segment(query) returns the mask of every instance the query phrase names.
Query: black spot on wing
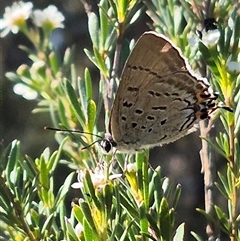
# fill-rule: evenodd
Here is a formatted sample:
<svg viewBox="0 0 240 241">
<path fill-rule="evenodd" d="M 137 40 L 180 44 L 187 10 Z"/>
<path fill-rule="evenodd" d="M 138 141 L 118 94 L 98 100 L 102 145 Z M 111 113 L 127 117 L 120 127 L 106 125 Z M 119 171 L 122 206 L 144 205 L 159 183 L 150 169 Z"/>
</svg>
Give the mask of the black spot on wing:
<svg viewBox="0 0 240 241">
<path fill-rule="evenodd" d="M 132 102 L 124 101 L 123 103 L 123 107 L 125 107 L 129 108 L 133 106 L 133 103 Z"/>
<path fill-rule="evenodd" d="M 133 92 L 138 92 L 139 90 L 139 88 L 129 86 L 127 89 L 128 91 Z"/>
<path fill-rule="evenodd" d="M 155 106 L 151 108 L 153 109 L 151 110 L 157 110 L 155 111 L 161 110 L 159 111 L 164 110 L 168 109 L 167 108 L 166 106 Z"/>
</svg>

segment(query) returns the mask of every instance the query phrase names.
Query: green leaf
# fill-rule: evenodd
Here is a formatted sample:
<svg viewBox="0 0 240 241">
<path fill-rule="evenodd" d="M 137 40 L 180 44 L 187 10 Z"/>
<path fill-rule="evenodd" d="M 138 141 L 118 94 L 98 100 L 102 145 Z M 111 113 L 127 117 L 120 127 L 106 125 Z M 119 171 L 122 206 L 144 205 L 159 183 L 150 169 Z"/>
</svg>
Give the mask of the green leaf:
<svg viewBox="0 0 240 241">
<path fill-rule="evenodd" d="M 79 76 L 78 78 L 78 91 L 79 89 L 80 102 L 81 108 L 85 117 L 87 117 L 87 102 L 88 98 L 87 100 L 86 86 L 86 82 L 82 79 Z M 86 70 L 85 71 L 86 73 Z"/>
<path fill-rule="evenodd" d="M 123 23 L 126 19 L 124 18 L 126 18 L 126 14 L 128 11 L 127 12 L 128 4 L 128 0 L 120 0 L 116 2 L 117 7 L 118 19 L 119 23 Z"/>
<path fill-rule="evenodd" d="M 14 140 L 11 144 L 10 151 L 6 168 L 6 177 L 8 185 L 13 189 L 16 181 L 17 176 L 14 177 L 12 174 L 13 171 L 16 167 L 17 161 L 18 163 L 19 156 L 20 142 L 16 140 Z"/>
<path fill-rule="evenodd" d="M 147 211 L 144 203 L 142 201 L 142 203 L 139 209 L 140 213 L 140 223 L 141 233 L 147 233 L 148 231 L 148 222 L 146 214 L 147 214 Z"/>
<path fill-rule="evenodd" d="M 41 186 L 45 187 L 43 188 L 47 190 L 49 189 L 49 171 L 47 167 L 47 165 L 45 160 L 42 155 L 40 159 L 39 173 L 40 175 L 39 174 L 39 179 Z"/>
<path fill-rule="evenodd" d="M 196 209 L 197 211 L 203 215 L 209 220 L 215 224 L 217 227 L 218 224 L 216 220 L 209 214 L 204 211 L 204 210 L 197 208 Z"/>
<path fill-rule="evenodd" d="M 168 203 L 166 198 L 163 198 L 161 202 L 160 209 L 160 226 L 161 234 L 164 240 L 169 241 L 171 240 L 171 225 L 169 211 L 170 211 L 169 208 Z"/>
<path fill-rule="evenodd" d="M 84 212 L 84 218 L 85 216 L 84 220 L 86 220 L 92 231 L 93 232 L 96 234 L 97 234 L 97 231 L 95 226 L 94 221 L 92 214 L 94 215 L 91 210 L 88 203 L 84 201 L 83 200 L 80 204 L 80 206 L 82 210 L 83 214 Z"/>
<path fill-rule="evenodd" d="M 98 16 L 93 12 L 88 12 L 88 27 L 90 36 L 94 47 L 99 48 L 99 27 Z"/>
<path fill-rule="evenodd" d="M 120 195 L 121 205 L 132 218 L 136 220 L 136 221 L 139 220 L 139 213 L 138 211 L 131 201 L 127 195 L 127 193 L 121 192 Z"/>
<path fill-rule="evenodd" d="M 73 58 L 75 54 L 75 46 L 70 47 L 72 48 L 67 48 L 64 54 L 63 60 L 63 64 L 62 69 L 64 70 L 62 70 L 64 74 L 67 71 L 69 71 L 70 67 L 71 66 L 73 62 Z"/>
<path fill-rule="evenodd" d="M 107 77 L 108 75 L 108 70 L 104 61 L 103 56 L 96 47 L 93 47 L 94 54 L 97 66 L 99 69 L 101 73 L 104 77 Z"/>
<path fill-rule="evenodd" d="M 221 185 L 217 183 L 215 183 L 216 186 L 221 193 L 226 199 L 227 201 L 229 199 L 228 194 L 222 185 Z"/>
<path fill-rule="evenodd" d="M 110 214 L 111 210 L 113 207 L 112 208 L 113 202 L 113 189 L 112 185 L 108 184 L 107 183 L 104 187 L 103 191 L 104 199 L 104 203 L 107 215 L 108 217 Z"/>
<path fill-rule="evenodd" d="M 86 99 L 84 100 L 88 100 L 86 101 L 93 99 L 92 86 L 92 82 L 89 70 L 87 69 L 89 68 L 85 68 L 84 77 L 85 83 L 86 95 Z"/>
<path fill-rule="evenodd" d="M 70 102 L 76 116 L 83 129 L 85 129 L 85 123 L 86 121 L 82 111 L 79 106 L 79 102 L 78 101 L 74 90 L 70 82 L 66 80 L 65 83 L 65 89 L 68 96 L 68 98 Z"/>
<path fill-rule="evenodd" d="M 233 192 L 234 187 L 235 189 L 235 183 L 233 183 L 233 177 L 235 176 L 229 164 L 227 166 L 227 181 L 229 189 L 229 194 L 231 195 Z"/>
<path fill-rule="evenodd" d="M 8 72 L 5 74 L 6 78 L 7 78 L 11 81 L 15 82 L 16 83 L 21 82 L 21 78 L 16 74 L 12 72 Z"/>
<path fill-rule="evenodd" d="M 64 199 L 66 195 L 69 191 L 69 187 L 70 189 L 72 179 L 75 173 L 73 172 L 69 174 L 65 180 L 64 183 L 59 190 L 56 197 L 56 201 L 55 201 L 56 203 L 55 205 L 57 208 Z"/>
<path fill-rule="evenodd" d="M 184 240 L 185 232 L 185 223 L 183 223 L 179 225 L 176 231 L 176 233 L 173 238 L 173 241 L 184 241 L 185 239 Z"/>
<path fill-rule="evenodd" d="M 219 221 L 219 224 L 221 224 L 217 226 L 220 226 L 221 230 L 227 234 L 228 235 L 230 235 L 230 231 L 231 233 L 230 229 L 228 219 L 226 215 L 221 209 L 221 208 L 216 205 L 214 205 L 215 211 L 218 217 Z"/>
<path fill-rule="evenodd" d="M 180 184 L 178 184 L 176 188 L 174 193 L 173 204 L 172 205 L 175 210 L 177 207 L 177 205 L 181 195 L 181 191 L 182 189 Z"/>
<path fill-rule="evenodd" d="M 74 204 L 73 203 L 72 212 L 73 212 L 75 217 L 79 223 L 83 223 L 84 215 L 83 211 L 82 210 L 78 205 Z"/>
<path fill-rule="evenodd" d="M 67 118 L 65 110 L 66 112 L 66 110 L 64 105 L 61 99 L 58 99 L 58 113 L 60 120 L 61 124 L 66 127 L 69 127 L 68 119 Z M 55 122 L 57 121 L 52 121 Z"/>
<path fill-rule="evenodd" d="M 159 214 L 160 210 L 159 211 L 160 206 L 160 203 L 162 199 L 163 195 L 162 189 L 161 172 L 161 168 L 160 166 L 156 168 L 154 172 L 150 182 L 149 185 L 149 195 L 154 201 L 154 205 L 156 205 L 156 210 Z"/>
<path fill-rule="evenodd" d="M 223 185 L 223 187 L 221 189 L 225 194 L 227 197 L 228 198 L 230 194 L 230 189 L 229 184 L 225 176 L 223 175 L 219 172 L 218 171 L 218 175 Z"/>
<path fill-rule="evenodd" d="M 84 231 L 84 236 L 86 241 L 92 241 L 96 240 L 95 237 L 95 235 L 94 235 L 92 227 L 89 225 L 89 221 L 88 223 L 84 217 L 83 223 Z"/>
<path fill-rule="evenodd" d="M 104 0 L 101 0 L 99 3 L 99 7 L 100 25 L 100 30 L 101 28 L 100 37 L 100 43 L 99 47 L 100 49 L 104 49 L 104 44 L 105 44 L 108 37 L 109 31 L 109 22 L 106 13 L 107 12 L 109 8 L 108 1 Z"/>
<path fill-rule="evenodd" d="M 56 76 L 59 69 L 58 59 L 56 54 L 55 52 L 51 52 L 49 55 L 49 58 L 51 69 L 53 72 L 55 76 Z"/>
<path fill-rule="evenodd" d="M 95 189 L 92 182 L 91 177 L 91 176 L 88 170 L 86 170 L 84 182 L 83 181 L 84 185 L 85 193 L 89 195 L 90 195 L 91 198 L 94 203 L 98 209 L 101 209 L 101 204 L 98 199 L 95 193 Z"/>
<path fill-rule="evenodd" d="M 79 241 L 78 237 L 76 235 L 74 228 L 73 228 L 71 223 L 69 222 L 67 218 L 65 218 L 65 221 L 67 229 L 68 235 L 71 241 Z"/>
<path fill-rule="evenodd" d="M 212 54 L 208 48 L 207 48 L 200 40 L 198 44 L 199 49 L 202 54 L 204 60 L 211 69 L 216 76 L 219 76 L 219 72 L 215 61 L 217 61 L 212 55 Z"/>
<path fill-rule="evenodd" d="M 51 213 L 47 218 L 45 222 L 44 223 L 44 224 L 41 229 L 41 233 L 44 237 L 45 232 L 48 233 L 48 232 L 50 233 L 51 231 L 54 218 L 54 213 Z"/>
<path fill-rule="evenodd" d="M 226 153 L 220 148 L 219 147 L 219 146 L 213 143 L 213 142 L 206 138 L 202 137 L 201 138 L 207 142 L 212 148 L 225 158 L 227 158 Z M 217 143 L 219 143 L 219 139 L 217 137 L 216 139 Z"/>
<path fill-rule="evenodd" d="M 93 100 L 89 100 L 88 103 L 88 119 L 87 123 L 88 131 L 91 133 L 93 133 L 94 125 L 95 127 L 96 115 L 96 106 L 94 101 Z"/>
<path fill-rule="evenodd" d="M 198 241 L 204 241 L 199 235 L 192 231 L 190 232 L 193 237 Z"/>
<path fill-rule="evenodd" d="M 157 222 L 158 219 L 157 214 L 154 209 L 150 209 L 149 211 L 150 212 L 146 214 L 147 218 L 151 228 L 154 232 L 156 237 L 161 237 L 161 231 L 159 229 Z"/>
<path fill-rule="evenodd" d="M 84 49 L 84 51 L 90 61 L 97 67 L 98 67 L 98 64 L 96 58 L 93 53 L 86 49 Z"/>
</svg>

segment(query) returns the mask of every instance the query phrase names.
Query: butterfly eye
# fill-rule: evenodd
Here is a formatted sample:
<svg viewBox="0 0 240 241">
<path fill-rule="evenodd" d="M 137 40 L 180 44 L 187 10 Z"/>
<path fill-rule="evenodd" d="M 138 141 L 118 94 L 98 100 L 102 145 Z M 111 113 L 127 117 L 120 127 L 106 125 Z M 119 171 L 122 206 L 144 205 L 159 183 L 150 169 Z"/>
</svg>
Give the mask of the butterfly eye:
<svg viewBox="0 0 240 241">
<path fill-rule="evenodd" d="M 110 154 L 112 151 L 113 147 L 111 141 L 107 139 L 105 139 L 101 141 L 100 145 L 103 150 L 106 154 Z"/>
<path fill-rule="evenodd" d="M 100 141 L 100 145 L 102 149 L 105 154 L 112 154 L 113 152 L 114 147 L 116 147 L 116 143 L 113 139 L 110 133 L 105 133 L 105 135 L 101 142 Z"/>
</svg>

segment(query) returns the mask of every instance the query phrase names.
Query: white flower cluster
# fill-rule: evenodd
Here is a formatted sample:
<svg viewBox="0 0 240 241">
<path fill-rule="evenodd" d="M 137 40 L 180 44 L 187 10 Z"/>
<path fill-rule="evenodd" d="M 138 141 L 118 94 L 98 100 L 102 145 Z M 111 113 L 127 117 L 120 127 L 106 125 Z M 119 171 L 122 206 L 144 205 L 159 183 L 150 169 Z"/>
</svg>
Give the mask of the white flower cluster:
<svg viewBox="0 0 240 241">
<path fill-rule="evenodd" d="M 1 33 L 1 37 L 5 37 L 10 31 L 15 34 L 18 33 L 19 29 L 22 27 L 25 22 L 30 16 L 32 12 L 33 5 L 31 2 L 23 3 L 21 0 L 20 2 L 16 2 L 10 7 L 6 7 L 5 12 L 2 19 L 0 19 Z"/>
<path fill-rule="evenodd" d="M 104 171 L 104 169 L 99 167 L 97 167 L 92 171 L 91 169 L 90 174 L 91 178 L 94 188 L 101 188 L 106 184 L 108 180 L 106 178 Z M 83 188 L 84 187 L 83 182 L 84 177 L 85 179 L 86 172 L 83 170 L 79 170 L 78 172 L 78 176 L 77 178 L 78 180 L 79 181 L 72 184 L 71 187 L 75 189 Z M 109 180 L 113 180 L 122 177 L 122 174 L 113 174 L 109 176 Z"/>
<path fill-rule="evenodd" d="M 31 17 L 33 22 L 37 27 L 41 27 L 47 29 L 51 31 L 56 28 L 64 28 L 63 22 L 65 18 L 57 9 L 55 6 L 51 5 L 46 8 L 47 9 L 41 10 L 32 10 L 33 6 L 32 2 L 25 2 L 20 1 L 15 3 L 10 7 L 6 7 L 5 12 L 2 19 L 0 19 L 0 26 L 1 30 L 0 37 L 4 37 L 10 32 L 15 34 L 22 30 L 26 27 L 26 20 Z"/>
<path fill-rule="evenodd" d="M 56 6 L 51 5 L 49 6 L 43 10 L 34 10 L 32 16 L 34 24 L 39 27 L 48 26 L 52 27 L 52 29 L 59 28 L 64 28 L 63 22 L 65 18 L 64 17 L 57 9 Z"/>
</svg>

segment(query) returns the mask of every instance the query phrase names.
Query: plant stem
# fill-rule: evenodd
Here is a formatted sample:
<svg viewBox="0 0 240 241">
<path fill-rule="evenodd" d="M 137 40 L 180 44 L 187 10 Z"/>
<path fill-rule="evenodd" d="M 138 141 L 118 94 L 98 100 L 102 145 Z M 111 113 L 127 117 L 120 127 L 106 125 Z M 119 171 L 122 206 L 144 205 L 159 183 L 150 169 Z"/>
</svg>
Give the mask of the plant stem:
<svg viewBox="0 0 240 241">
<path fill-rule="evenodd" d="M 216 177 L 216 168 L 213 160 L 212 159 L 209 145 L 203 138 L 202 141 L 202 148 L 200 152 L 200 156 L 202 164 L 202 172 L 204 175 L 204 181 L 205 203 L 205 212 L 211 216 L 214 216 L 214 205 L 215 189 L 214 184 Z M 206 229 L 206 233 L 208 237 L 208 241 L 212 241 L 217 239 L 218 235 L 218 233 L 215 226 L 212 222 L 208 220 L 207 223 Z M 205 120 L 200 122 L 200 131 L 201 137 L 206 138 L 208 138 L 211 124 L 210 122 L 207 126 L 207 121 Z"/>
<path fill-rule="evenodd" d="M 237 230 L 237 222 L 236 222 L 238 211 L 238 195 L 237 178 L 237 174 L 239 171 L 240 170 L 236 170 L 236 167 L 234 157 L 235 156 L 234 144 L 235 135 L 234 134 L 234 125 L 232 124 L 233 125 L 229 125 L 229 155 L 228 159 L 231 170 L 232 176 L 231 174 L 232 180 L 232 194 L 230 198 L 231 198 L 231 205 L 232 205 L 230 218 L 231 226 L 231 235 L 230 240 L 233 241 L 237 241 L 237 235 L 238 237 Z"/>
</svg>

